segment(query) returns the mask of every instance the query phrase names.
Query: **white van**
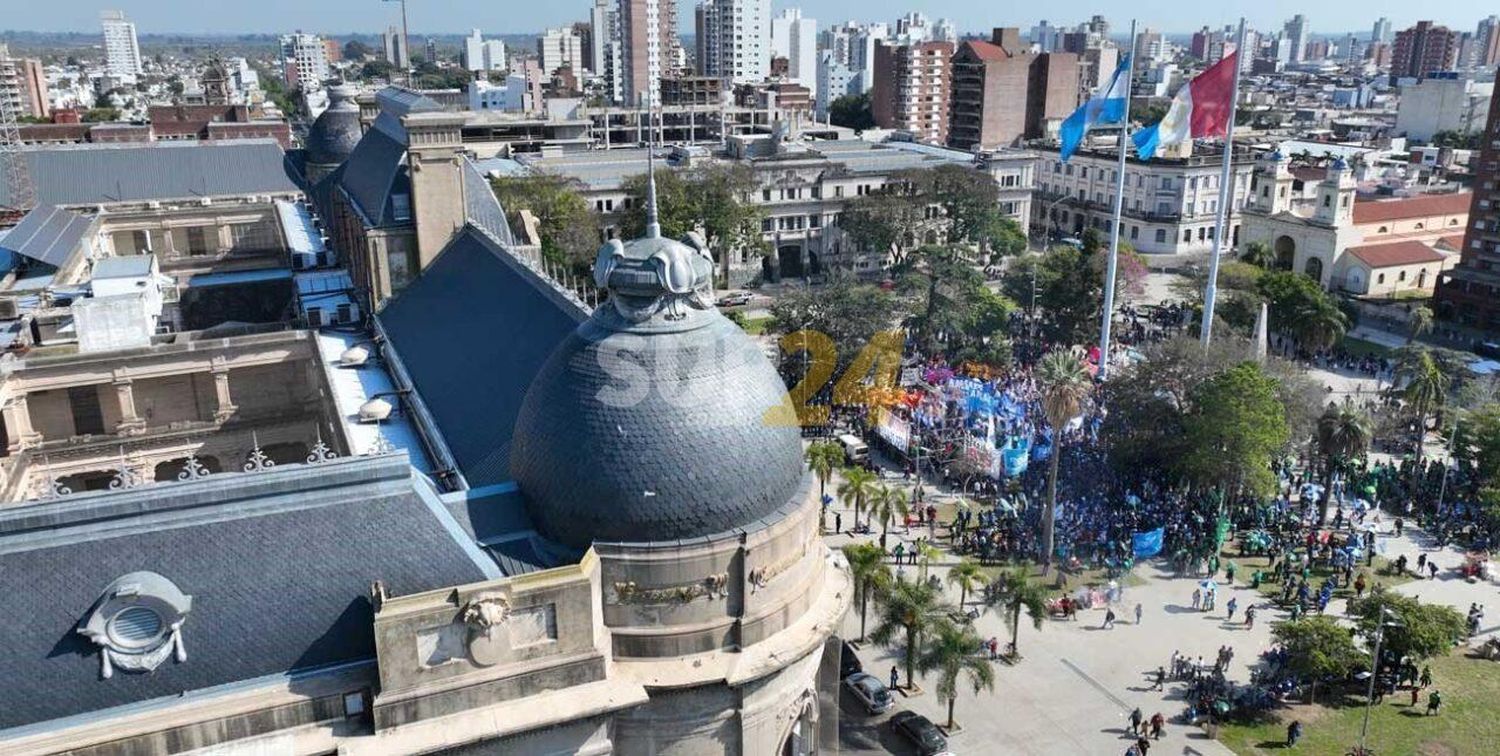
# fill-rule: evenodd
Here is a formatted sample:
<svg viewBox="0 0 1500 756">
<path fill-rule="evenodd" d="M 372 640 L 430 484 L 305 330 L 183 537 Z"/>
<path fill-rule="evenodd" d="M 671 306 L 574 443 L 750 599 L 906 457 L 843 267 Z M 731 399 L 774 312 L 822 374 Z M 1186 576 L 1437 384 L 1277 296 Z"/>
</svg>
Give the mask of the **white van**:
<svg viewBox="0 0 1500 756">
<path fill-rule="evenodd" d="M 844 451 L 846 462 L 852 465 L 865 463 L 868 459 L 868 447 L 861 439 L 852 434 L 841 434 L 837 439 Z"/>
</svg>

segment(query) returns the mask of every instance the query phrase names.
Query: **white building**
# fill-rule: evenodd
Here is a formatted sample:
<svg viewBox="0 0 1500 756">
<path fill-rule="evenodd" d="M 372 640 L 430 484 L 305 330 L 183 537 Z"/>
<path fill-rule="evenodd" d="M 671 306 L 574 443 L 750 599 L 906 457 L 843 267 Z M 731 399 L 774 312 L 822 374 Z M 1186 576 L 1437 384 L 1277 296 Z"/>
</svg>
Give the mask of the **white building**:
<svg viewBox="0 0 1500 756">
<path fill-rule="evenodd" d="M 298 32 L 280 37 L 281 57 L 284 77 L 289 87 L 320 91 L 322 82 L 329 78 L 329 64 L 324 40 L 316 35 Z"/>
<path fill-rule="evenodd" d="M 916 43 L 931 40 L 933 36 L 933 29 L 931 23 L 924 14 L 917 12 L 912 12 L 897 19 L 894 36 L 903 43 Z"/>
<path fill-rule="evenodd" d="M 1380 17 L 1374 24 L 1372 29 L 1371 40 L 1372 43 L 1381 43 L 1390 44 L 1393 40 L 1393 26 L 1391 21 L 1386 17 Z"/>
<path fill-rule="evenodd" d="M 889 27 L 885 24 L 863 24 L 849 22 L 828 29 L 820 34 L 820 49 L 832 52 L 834 61 L 847 66 L 854 76 L 854 83 L 859 87 L 856 93 L 868 92 L 873 86 L 875 43 L 889 37 Z"/>
<path fill-rule="evenodd" d="M 1494 82 L 1480 82 L 1453 72 L 1440 72 L 1401 88 L 1395 128 L 1396 134 L 1403 134 L 1413 140 L 1428 141 L 1438 132 L 1447 131 L 1470 132 L 1483 130 L 1486 125 L 1490 101 L 1495 86 Z"/>
<path fill-rule="evenodd" d="M 807 87 L 816 95 L 818 82 L 817 33 L 817 20 L 804 17 L 799 9 L 784 9 L 781 15 L 771 20 L 771 48 L 774 57 L 785 57 L 788 61 L 788 78 L 792 81 Z"/>
<path fill-rule="evenodd" d="M 120 77 L 130 77 L 139 76 L 142 72 L 142 63 L 137 39 L 136 28 L 133 22 L 128 21 L 122 11 L 107 10 L 100 13 L 107 70 L 109 74 Z"/>
<path fill-rule="evenodd" d="M 1143 254 L 1207 255 L 1211 252 L 1218 214 L 1222 152 L 1181 158 L 1158 158 L 1148 161 L 1129 160 L 1126 167 L 1122 238 Z M 1055 147 L 1037 149 L 1036 196 L 1031 212 L 1032 232 L 1075 237 L 1091 227 L 1107 233 L 1112 220 L 1117 154 L 1112 144 L 1096 150 L 1082 149 L 1063 165 Z M 1231 210 L 1228 227 L 1231 243 L 1238 239 L 1241 215 L 1248 198 L 1254 161 L 1236 153 Z"/>
<path fill-rule="evenodd" d="M 770 0 L 702 0 L 699 9 L 706 38 L 700 46 L 706 58 L 700 62 L 704 75 L 721 77 L 726 83 L 756 83 L 765 80 L 769 73 L 772 54 Z"/>
<path fill-rule="evenodd" d="M 944 41 L 957 44 L 959 37 L 956 24 L 945 18 L 939 18 L 933 27 L 933 41 Z"/>
<path fill-rule="evenodd" d="M 471 31 L 471 35 L 465 39 L 463 61 L 466 68 L 472 72 L 499 71 L 507 68 L 505 43 L 500 39 L 486 40 L 482 37 L 481 31 L 476 28 Z"/>
<path fill-rule="evenodd" d="M 394 26 L 389 26 L 382 36 L 384 55 L 385 60 L 403 71 L 410 68 L 410 54 L 407 48 L 407 40 L 400 27 Z"/>
<path fill-rule="evenodd" d="M 1297 63 L 1305 60 L 1308 46 L 1310 27 L 1305 15 L 1298 14 L 1284 24 L 1283 36 L 1288 40 L 1290 45 L 1288 62 Z"/>
<path fill-rule="evenodd" d="M 831 103 L 844 95 L 862 93 L 864 89 L 861 83 L 863 76 L 852 69 L 845 63 L 837 61 L 832 51 L 824 50 L 819 53 L 817 85 L 815 91 L 815 110 L 817 118 L 827 121 Z"/>
<path fill-rule="evenodd" d="M 569 67 L 575 75 L 581 75 L 584 70 L 582 39 L 572 27 L 561 27 L 545 30 L 537 42 L 538 56 L 543 74 L 550 77 L 563 67 Z"/>
</svg>

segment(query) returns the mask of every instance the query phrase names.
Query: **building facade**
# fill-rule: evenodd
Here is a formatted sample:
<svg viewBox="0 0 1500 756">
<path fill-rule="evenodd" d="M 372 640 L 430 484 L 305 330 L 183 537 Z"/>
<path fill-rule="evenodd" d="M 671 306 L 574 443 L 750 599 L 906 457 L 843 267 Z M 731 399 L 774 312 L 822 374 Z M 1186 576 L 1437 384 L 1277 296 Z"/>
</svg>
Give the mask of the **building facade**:
<svg viewBox="0 0 1500 756">
<path fill-rule="evenodd" d="M 323 82 L 329 78 L 330 69 L 326 46 L 323 39 L 315 35 L 298 32 L 280 37 L 281 57 L 283 75 L 289 87 L 307 90 L 321 88 Z"/>
<path fill-rule="evenodd" d="M 1460 34 L 1443 26 L 1435 25 L 1430 21 L 1419 21 L 1416 25 L 1396 33 L 1393 44 L 1390 74 L 1393 83 L 1402 78 L 1422 79 L 1435 72 L 1452 71 L 1457 65 L 1461 39 Z"/>
<path fill-rule="evenodd" d="M 934 144 L 943 144 L 947 141 L 951 102 L 951 67 L 954 45 L 947 42 L 923 42 L 907 44 L 892 44 L 877 41 L 875 49 L 874 84 L 871 94 L 871 110 L 878 127 L 911 133 L 918 141 Z"/>
<path fill-rule="evenodd" d="M 1122 207 L 1122 239 L 1144 254 L 1203 256 L 1212 251 L 1220 193 L 1221 153 L 1201 153 L 1185 158 L 1127 159 L 1125 176 L 1125 198 Z M 1114 149 L 1082 149 L 1064 165 L 1055 146 L 1031 148 L 1038 154 L 1035 198 L 1032 203 L 1031 232 L 1052 237 L 1078 236 L 1091 227 L 1107 234 L 1112 220 L 1118 156 Z M 1227 226 L 1230 246 L 1240 241 L 1243 212 L 1249 194 L 1253 161 L 1236 155 L 1233 172 L 1232 204 Z"/>
<path fill-rule="evenodd" d="M 699 26 L 703 37 L 699 42 L 699 64 L 703 74 L 720 78 L 727 85 L 760 83 L 770 75 L 772 54 L 772 22 L 769 0 L 704 0 L 699 6 Z"/>
<path fill-rule="evenodd" d="M 622 68 L 623 100 L 627 104 L 636 106 L 659 99 L 659 80 L 674 71 L 675 51 L 679 44 L 677 40 L 677 0 L 621 0 L 619 14 Z"/>
<path fill-rule="evenodd" d="M 1469 225 L 1464 232 L 1460 264 L 1446 276 L 1437 290 L 1436 302 L 1438 316 L 1464 325 L 1479 329 L 1488 335 L 1500 333 L 1500 97 L 1492 98 L 1480 154 L 1470 162 L 1475 175 Z"/>
<path fill-rule="evenodd" d="M 784 11 L 770 21 L 771 37 L 771 47 L 773 56 L 786 58 L 788 62 L 788 79 L 809 89 L 816 95 L 818 87 L 818 44 L 817 21 L 802 14 L 801 9 L 784 9 Z"/>
<path fill-rule="evenodd" d="M 122 77 L 138 77 L 143 71 L 135 24 L 127 20 L 122 11 L 104 11 L 100 14 L 103 34 L 106 70 L 112 75 Z"/>
<path fill-rule="evenodd" d="M 965 40 L 952 59 L 952 99 L 948 144 L 959 149 L 990 150 L 1005 146 L 1012 146 L 1020 140 L 1044 137 L 1078 106 L 1078 55 L 1064 52 L 1034 54 L 1021 42 L 1018 28 L 994 29 L 991 41 Z"/>
<path fill-rule="evenodd" d="M 1401 88 L 1394 132 L 1418 141 L 1430 141 L 1438 132 L 1449 131 L 1468 133 L 1484 129 L 1495 84 L 1491 82 L 1480 82 L 1469 76 L 1450 71 L 1431 74 L 1415 84 Z"/>
</svg>

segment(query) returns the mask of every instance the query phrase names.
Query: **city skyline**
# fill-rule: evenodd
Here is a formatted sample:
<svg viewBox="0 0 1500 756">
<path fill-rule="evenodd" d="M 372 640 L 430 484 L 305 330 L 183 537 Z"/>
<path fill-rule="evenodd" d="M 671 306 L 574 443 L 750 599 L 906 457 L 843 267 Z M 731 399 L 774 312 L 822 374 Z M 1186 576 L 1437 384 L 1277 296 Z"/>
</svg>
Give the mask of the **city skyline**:
<svg viewBox="0 0 1500 756">
<path fill-rule="evenodd" d="M 231 34 L 284 32 L 293 29 L 335 34 L 379 34 L 401 19 L 399 5 L 378 0 L 329 0 L 315 4 L 285 0 L 265 0 L 252 6 L 210 6 L 178 2 L 61 0 L 41 6 L 25 6 L 9 11 L 3 31 L 70 32 L 97 32 L 100 10 L 123 10 L 138 26 L 140 34 L 179 33 Z M 772 2 L 773 12 L 795 7 L 825 24 L 850 20 L 892 22 L 897 16 L 914 11 L 952 20 L 962 33 L 987 33 L 993 26 L 1015 26 L 1025 29 L 1044 19 L 1056 24 L 1074 25 L 1101 11 L 1101 4 L 1067 0 L 1049 5 L 1047 14 L 1023 16 L 997 7 L 977 7 L 965 0 L 806 0 L 790 2 Z M 436 8 L 413 2 L 407 4 L 412 34 L 465 34 L 475 26 L 494 34 L 528 34 L 587 18 L 589 2 L 530 4 L 515 8 L 472 0 L 458 0 Z M 1296 13 L 1307 13 L 1303 5 L 1287 0 L 1242 5 L 1213 12 L 1158 0 L 1144 0 L 1127 9 L 1110 9 L 1104 14 L 1119 31 L 1125 29 L 1132 14 L 1141 25 L 1171 33 L 1190 33 L 1203 25 L 1216 26 L 1234 22 L 1242 12 L 1251 28 L 1277 29 Z M 1380 0 L 1363 3 L 1343 2 L 1328 4 L 1307 15 L 1313 35 L 1367 31 L 1377 17 L 1388 16 L 1398 29 L 1424 19 L 1466 30 L 1488 14 L 1483 8 L 1457 0 L 1435 0 L 1414 12 L 1409 4 Z M 692 32 L 692 13 L 679 13 L 680 32 Z"/>
</svg>

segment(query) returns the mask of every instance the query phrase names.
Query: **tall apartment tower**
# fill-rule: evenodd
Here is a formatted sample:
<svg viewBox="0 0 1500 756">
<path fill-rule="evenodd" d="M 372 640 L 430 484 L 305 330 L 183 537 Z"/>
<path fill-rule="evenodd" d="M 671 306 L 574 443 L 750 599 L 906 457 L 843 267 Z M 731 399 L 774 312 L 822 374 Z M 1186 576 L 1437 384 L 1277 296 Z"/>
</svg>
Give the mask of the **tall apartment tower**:
<svg viewBox="0 0 1500 756">
<path fill-rule="evenodd" d="M 1494 271 L 1500 270 L 1500 201 L 1495 201 L 1500 183 L 1500 97 L 1491 97 L 1480 155 L 1470 163 L 1475 173 L 1472 202 L 1459 265 L 1441 278 L 1436 292 L 1437 310 L 1440 317 L 1483 330 L 1489 335 L 1500 333 L 1500 280 Z"/>
<path fill-rule="evenodd" d="M 283 75 L 290 88 L 319 88 L 329 75 L 329 64 L 326 46 L 323 39 L 315 35 L 299 32 L 282 36 L 280 40 Z"/>
<path fill-rule="evenodd" d="M 1310 28 L 1308 21 L 1304 15 L 1298 14 L 1284 24 L 1283 34 L 1290 44 L 1290 54 L 1289 61 L 1294 63 L 1306 60 Z"/>
<path fill-rule="evenodd" d="M 1029 45 L 1022 44 L 1018 28 L 996 28 L 990 41 L 965 40 L 952 58 L 951 114 L 947 144 L 955 148 L 990 150 L 1011 145 L 1023 138 L 1038 138 L 1046 135 L 1049 121 L 1060 121 L 1076 108 L 1078 101 L 1079 58 L 1076 54 L 1060 52 L 1033 54 Z"/>
<path fill-rule="evenodd" d="M 404 71 L 410 68 L 410 54 L 407 48 L 407 40 L 401 28 L 397 26 L 389 26 L 383 35 L 384 59 L 396 67 Z"/>
<path fill-rule="evenodd" d="M 817 23 L 815 19 L 804 17 L 799 9 L 783 9 L 782 14 L 772 19 L 770 28 L 772 56 L 785 57 L 788 62 L 788 79 L 809 88 L 814 95 L 817 90 Z"/>
<path fill-rule="evenodd" d="M 1500 16 L 1490 15 L 1478 23 L 1474 36 L 1475 56 L 1475 65 L 1486 68 L 1493 68 L 1500 64 Z"/>
<path fill-rule="evenodd" d="M 700 68 L 705 75 L 719 77 L 725 84 L 762 82 L 769 75 L 772 53 L 770 0 L 700 0 L 698 25 L 702 27 L 705 38 L 700 44 Z M 807 62 L 811 68 L 810 77 L 815 77 L 816 57 Z"/>
<path fill-rule="evenodd" d="M 947 141 L 951 90 L 951 62 L 954 52 L 954 44 L 946 42 L 917 42 L 906 44 L 893 44 L 882 41 L 876 43 L 871 108 L 877 127 L 908 131 L 919 141 L 941 145 Z"/>
<path fill-rule="evenodd" d="M 1390 79 L 1393 83 L 1402 78 L 1421 79 L 1434 72 L 1453 70 L 1458 63 L 1461 35 L 1443 26 L 1435 25 L 1430 21 L 1420 21 L 1414 26 L 1396 33 L 1392 48 Z"/>
<path fill-rule="evenodd" d="M 581 74 L 584 68 L 583 61 L 583 40 L 572 27 L 561 27 L 547 30 L 537 39 L 537 51 L 543 74 L 550 77 L 563 67 L 570 67 L 575 75 Z"/>
<path fill-rule="evenodd" d="M 106 70 L 113 76 L 138 76 L 143 72 L 135 25 L 128 21 L 122 11 L 108 10 L 100 13 L 106 61 Z"/>
<path fill-rule="evenodd" d="M 661 77 L 675 73 L 673 63 L 677 41 L 676 0 L 621 0 L 619 5 L 623 95 L 626 104 L 635 105 L 659 101 Z"/>
<path fill-rule="evenodd" d="M 1374 24 L 1372 31 L 1371 38 L 1371 43 L 1382 43 L 1389 44 L 1393 38 L 1393 28 L 1392 23 L 1388 17 L 1380 17 Z"/>
</svg>

